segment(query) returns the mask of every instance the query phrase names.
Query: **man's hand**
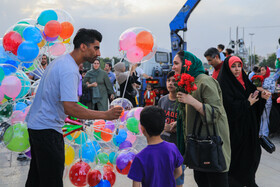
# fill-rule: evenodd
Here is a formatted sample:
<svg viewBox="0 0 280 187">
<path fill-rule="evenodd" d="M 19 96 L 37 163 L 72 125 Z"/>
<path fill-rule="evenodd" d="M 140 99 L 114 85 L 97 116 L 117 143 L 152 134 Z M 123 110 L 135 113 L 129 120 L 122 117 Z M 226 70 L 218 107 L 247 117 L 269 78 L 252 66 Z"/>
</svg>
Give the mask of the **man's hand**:
<svg viewBox="0 0 280 187">
<path fill-rule="evenodd" d="M 108 110 L 107 112 L 106 110 L 106 116 L 105 120 L 111 120 L 118 119 L 120 116 L 123 110 L 123 108 L 119 106 L 117 106 L 113 108 Z"/>
<path fill-rule="evenodd" d="M 177 130 L 176 126 L 177 128 L 177 121 L 170 123 L 172 126 L 173 127 L 169 130 L 173 133 L 175 133 Z"/>
</svg>

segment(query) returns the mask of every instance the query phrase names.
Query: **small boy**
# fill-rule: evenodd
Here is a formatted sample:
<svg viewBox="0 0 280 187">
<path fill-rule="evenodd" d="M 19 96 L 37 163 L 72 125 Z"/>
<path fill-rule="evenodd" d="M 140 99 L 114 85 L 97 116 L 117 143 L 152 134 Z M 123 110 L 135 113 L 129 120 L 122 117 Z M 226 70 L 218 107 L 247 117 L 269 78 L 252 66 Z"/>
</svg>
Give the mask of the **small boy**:
<svg viewBox="0 0 280 187">
<path fill-rule="evenodd" d="M 182 168 L 183 158 L 175 144 L 166 142 L 161 139 L 160 135 L 164 129 L 165 123 L 165 115 L 164 110 L 160 108 L 155 106 L 148 106 L 143 109 L 140 116 L 141 129 L 143 133 L 147 140 L 148 146 L 136 155 L 134 159 L 129 172 L 128 177 L 133 180 L 133 187 L 140 187 L 141 182 L 143 187 L 176 187 L 175 179 L 179 177 L 182 173 Z"/>
<path fill-rule="evenodd" d="M 144 92 L 145 106 L 148 106 L 155 105 L 155 101 L 156 95 L 154 91 L 152 90 L 152 86 L 151 84 L 147 84 L 146 89 L 148 89 Z"/>
<path fill-rule="evenodd" d="M 176 82 L 174 77 L 175 73 L 174 71 L 171 71 L 167 74 L 166 87 L 168 91 L 170 93 L 166 95 L 162 97 L 161 97 L 158 103 L 158 106 L 164 110 L 166 119 L 165 122 L 165 126 L 164 131 L 161 136 L 162 139 L 168 142 L 172 143 L 177 144 L 177 136 L 176 132 L 177 118 L 176 91 L 174 84 Z M 184 183 L 184 175 L 185 165 L 182 165 L 182 171 L 183 169 L 182 175 L 178 178 L 176 180 L 176 187 L 182 187 Z"/>
</svg>

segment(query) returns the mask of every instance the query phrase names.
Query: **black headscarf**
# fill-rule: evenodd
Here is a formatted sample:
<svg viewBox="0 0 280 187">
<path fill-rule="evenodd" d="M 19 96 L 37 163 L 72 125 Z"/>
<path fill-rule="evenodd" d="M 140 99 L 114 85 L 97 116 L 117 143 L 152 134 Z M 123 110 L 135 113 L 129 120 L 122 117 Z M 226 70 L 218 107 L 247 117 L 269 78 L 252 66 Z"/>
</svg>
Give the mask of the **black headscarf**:
<svg viewBox="0 0 280 187">
<path fill-rule="evenodd" d="M 259 93 L 259 100 L 251 106 L 248 100 L 249 95 L 255 92 L 256 88 L 249 80 L 246 74 L 242 68 L 242 74 L 243 80 L 245 84 L 245 89 L 237 79 L 232 73 L 229 67 L 229 59 L 233 57 L 227 57 L 224 62 L 218 77 L 217 79 L 220 85 L 223 95 L 223 103 L 227 114 L 229 125 L 230 131 L 231 151 L 231 163 L 229 173 L 229 177 L 233 178 L 237 181 L 244 186 L 250 186 L 255 183 L 255 174 L 259 164 L 261 152 L 259 141 L 259 132 L 260 118 L 266 101 L 261 98 Z"/>
</svg>

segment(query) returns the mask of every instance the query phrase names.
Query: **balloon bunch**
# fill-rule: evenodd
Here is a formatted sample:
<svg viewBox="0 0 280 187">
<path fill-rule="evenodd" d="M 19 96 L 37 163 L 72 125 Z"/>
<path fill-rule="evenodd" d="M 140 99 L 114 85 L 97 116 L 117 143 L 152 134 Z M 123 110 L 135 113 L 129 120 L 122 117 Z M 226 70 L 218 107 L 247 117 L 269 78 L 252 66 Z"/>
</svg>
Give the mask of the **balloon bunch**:
<svg viewBox="0 0 280 187">
<path fill-rule="evenodd" d="M 84 126 L 80 120 L 73 120 L 66 118 L 65 131 L 64 129 L 66 143 L 65 148 L 65 165 L 67 169 L 65 169 L 65 180 L 69 180 L 73 186 L 83 186 L 87 185 L 94 186 L 112 186 L 115 184 L 116 176 L 116 172 L 117 172 L 123 175 L 127 175 L 135 155 L 139 151 L 146 145 L 145 139 L 142 135 L 139 125 L 140 112 L 143 108 L 142 107 L 134 108 L 129 100 L 122 98 L 118 98 L 111 102 L 110 107 L 120 106 L 124 109 L 123 114 L 118 120 L 110 121 L 98 120 L 86 121 Z M 76 125 L 76 129 L 72 127 Z M 79 129 L 82 125 L 83 129 Z M 70 135 L 69 132 L 73 132 Z"/>
<path fill-rule="evenodd" d="M 126 58 L 129 62 L 134 63 L 144 62 L 150 59 L 155 54 L 156 50 L 157 49 L 155 36 L 148 30 L 144 28 L 136 27 L 137 28 L 132 28 L 128 29 L 122 33 L 119 39 L 119 49 L 123 55 L 124 53 Z"/>
<path fill-rule="evenodd" d="M 37 19 L 24 19 L 19 21 L 8 29 L 4 36 L 0 40 L 0 145 L 6 147 L 8 150 L 16 152 L 28 152 L 29 144 L 29 139 L 25 119 L 29 110 L 33 97 L 36 93 L 39 82 L 37 81 L 32 83 L 26 73 L 34 73 L 40 77 L 44 71 L 40 64 L 42 54 L 45 54 L 52 57 L 52 58 L 66 53 L 70 46 L 70 38 L 72 35 L 74 30 L 72 17 L 66 12 L 62 10 L 45 10 L 40 13 Z"/>
</svg>

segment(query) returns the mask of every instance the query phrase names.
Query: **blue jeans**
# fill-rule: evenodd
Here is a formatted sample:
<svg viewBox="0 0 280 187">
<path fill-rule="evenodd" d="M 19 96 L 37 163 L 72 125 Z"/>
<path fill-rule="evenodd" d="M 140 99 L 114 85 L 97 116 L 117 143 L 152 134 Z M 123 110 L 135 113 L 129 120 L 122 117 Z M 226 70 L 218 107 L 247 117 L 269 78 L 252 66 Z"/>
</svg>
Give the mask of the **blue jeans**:
<svg viewBox="0 0 280 187">
<path fill-rule="evenodd" d="M 269 133 L 269 117 L 272 106 L 272 104 L 267 104 L 266 103 L 265 108 L 261 117 L 261 123 L 260 128 L 259 135 L 263 135 L 267 137 L 268 137 Z"/>
<path fill-rule="evenodd" d="M 186 167 L 183 163 L 182 168 L 182 175 L 176 179 L 176 185 L 183 185 L 184 183 L 184 172 L 186 168 Z"/>
</svg>

